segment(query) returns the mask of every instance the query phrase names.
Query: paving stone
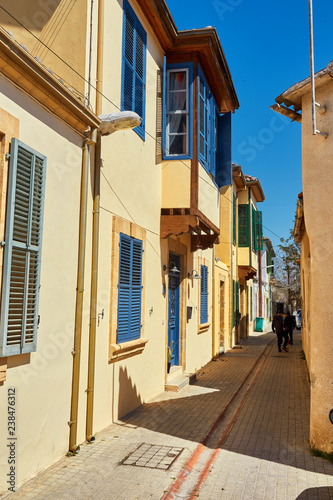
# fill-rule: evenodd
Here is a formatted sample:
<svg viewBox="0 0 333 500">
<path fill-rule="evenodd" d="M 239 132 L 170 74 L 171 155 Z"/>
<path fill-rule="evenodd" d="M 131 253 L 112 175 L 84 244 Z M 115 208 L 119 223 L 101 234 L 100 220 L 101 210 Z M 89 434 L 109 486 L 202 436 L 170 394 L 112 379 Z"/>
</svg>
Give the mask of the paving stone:
<svg viewBox="0 0 333 500">
<path fill-rule="evenodd" d="M 98 434 L 93 445 L 82 444 L 80 455 L 64 458 L 11 495 L 9 500 L 27 499 L 128 500 L 159 500 L 175 481 L 178 475 L 228 403 L 268 343 L 275 339 L 271 333 L 251 337 L 242 342 L 242 349 L 232 350 L 203 368 L 194 384 L 187 386 L 178 393 L 164 392 Z M 309 498 L 333 498 L 333 465 L 320 458 L 311 456 L 308 446 L 309 424 L 309 389 L 305 363 L 300 357 L 301 338 L 298 332 L 294 334 L 295 344 L 286 356 L 277 356 L 275 343 L 252 386 L 248 380 L 243 388 L 250 388 L 234 424 L 209 470 L 207 477 L 198 492 L 199 500 L 277 499 L 294 500 L 301 494 L 317 495 Z M 198 461 L 189 475 L 194 487 L 196 474 L 200 474 L 207 458 L 214 452 L 214 447 L 205 449 L 203 462 Z M 167 453 L 180 453 L 179 458 L 167 457 Z M 118 465 L 126 458 L 126 465 Z M 133 466 L 135 461 L 143 467 Z M 178 497 L 189 498 L 190 494 Z"/>
</svg>

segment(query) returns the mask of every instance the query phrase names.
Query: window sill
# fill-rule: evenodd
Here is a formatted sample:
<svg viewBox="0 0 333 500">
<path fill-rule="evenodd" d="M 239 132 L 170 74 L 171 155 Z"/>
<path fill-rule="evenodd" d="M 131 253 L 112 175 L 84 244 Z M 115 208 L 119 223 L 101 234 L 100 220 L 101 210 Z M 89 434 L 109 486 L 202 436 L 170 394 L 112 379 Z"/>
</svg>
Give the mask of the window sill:
<svg viewBox="0 0 333 500">
<path fill-rule="evenodd" d="M 110 348 L 110 352 L 109 363 L 116 361 L 125 359 L 132 356 L 142 353 L 148 340 L 147 338 L 140 338 L 135 340 L 118 344 L 111 344 Z"/>
<path fill-rule="evenodd" d="M 198 334 L 204 333 L 205 332 L 210 328 L 211 324 L 212 323 L 204 323 L 199 325 L 199 329 Z"/>
<path fill-rule="evenodd" d="M 173 155 L 163 155 L 162 159 L 163 161 L 180 160 L 192 159 L 192 155 L 186 155 L 182 154 L 176 155 L 177 154 Z"/>
</svg>

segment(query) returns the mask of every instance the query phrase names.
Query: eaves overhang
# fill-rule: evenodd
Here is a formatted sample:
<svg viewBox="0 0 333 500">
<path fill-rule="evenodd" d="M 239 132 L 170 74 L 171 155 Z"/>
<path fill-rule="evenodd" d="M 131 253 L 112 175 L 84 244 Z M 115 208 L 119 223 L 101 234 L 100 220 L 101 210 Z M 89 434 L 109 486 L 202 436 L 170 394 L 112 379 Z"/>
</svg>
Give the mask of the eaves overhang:
<svg viewBox="0 0 333 500">
<path fill-rule="evenodd" d="M 241 166 L 234 164 L 233 163 L 232 170 L 232 178 L 234 183 L 238 190 L 243 189 L 246 187 L 246 180 L 243 173 Z"/>
<path fill-rule="evenodd" d="M 244 278 L 246 281 L 252 279 L 256 276 L 257 272 L 257 269 L 249 265 L 238 265 L 238 277 L 240 278 Z"/>
<path fill-rule="evenodd" d="M 271 241 L 268 237 L 263 236 L 263 242 L 266 244 L 267 248 L 271 253 L 272 257 L 274 257 L 276 256 L 273 245 Z"/>
<path fill-rule="evenodd" d="M 239 108 L 239 103 L 231 75 L 229 67 L 227 63 L 223 49 L 215 28 L 209 27 L 198 29 L 178 31 L 165 0 L 137 0 L 138 4 L 146 17 L 154 32 L 162 48 L 166 55 L 190 55 L 197 54 L 200 60 L 201 65 L 215 98 L 216 104 L 221 114 L 225 113 Z"/>
<path fill-rule="evenodd" d="M 246 182 L 246 186 L 250 188 L 254 197 L 257 202 L 263 202 L 265 199 L 264 193 L 260 182 L 259 180 L 256 180 L 252 181 L 248 181 Z"/>
<path fill-rule="evenodd" d="M 293 106 L 295 113 L 302 109 L 302 99 L 304 95 L 311 92 L 311 77 L 307 77 L 307 78 L 293 85 L 286 90 L 275 99 L 276 103 L 280 105 L 284 105 L 288 108 Z M 329 82 L 332 82 L 333 74 L 333 59 L 325 68 L 318 72 L 314 75 L 315 81 L 315 87 L 317 91 L 321 86 L 325 85 Z M 273 105 L 271 108 L 273 109 Z M 276 111 L 278 110 L 274 109 Z"/>
<path fill-rule="evenodd" d="M 83 136 L 88 127 L 95 128 L 99 127 L 100 121 L 98 117 L 51 73 L 34 58 L 26 49 L 13 39 L 7 31 L 0 27 L 0 74 L 9 81 L 16 87 L 33 99 L 44 108 L 62 121 L 76 132 Z"/>
<path fill-rule="evenodd" d="M 166 239 L 172 236 L 179 236 L 183 234 L 191 234 L 191 251 L 193 252 L 199 249 L 204 250 L 208 248 L 212 248 L 214 244 L 218 244 L 219 242 L 220 229 L 216 226 L 199 210 L 184 208 L 178 209 L 161 209 L 160 238 Z"/>
</svg>

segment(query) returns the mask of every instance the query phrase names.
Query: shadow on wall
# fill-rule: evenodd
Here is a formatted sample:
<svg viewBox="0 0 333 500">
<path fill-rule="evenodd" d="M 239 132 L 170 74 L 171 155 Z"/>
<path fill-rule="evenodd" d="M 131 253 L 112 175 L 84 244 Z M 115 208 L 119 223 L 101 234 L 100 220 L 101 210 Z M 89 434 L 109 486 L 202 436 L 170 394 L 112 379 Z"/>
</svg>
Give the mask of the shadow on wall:
<svg viewBox="0 0 333 500">
<path fill-rule="evenodd" d="M 329 486 L 331 487 L 321 487 L 309 488 L 303 491 L 296 499 L 296 500 L 300 500 L 321 499 L 328 499 L 333 497 L 333 486 Z"/>
<path fill-rule="evenodd" d="M 118 413 L 118 418 L 128 413 L 142 405 L 142 400 L 136 388 L 135 384 L 133 384 L 131 377 L 128 375 L 127 368 L 122 368 L 122 366 L 119 370 L 119 378 Z M 117 418 L 117 415 L 114 417 Z"/>
<path fill-rule="evenodd" d="M 79 0 L 29 0 L 29 3 L 25 0 L 2 0 L 0 12 L 0 25 L 12 33 L 17 41 L 22 44 L 26 45 L 29 51 L 34 57 L 37 56 L 44 62 L 46 57 L 49 53 L 48 47 L 52 48 L 59 34 L 63 29 L 64 25 L 70 17 L 71 11 Z M 60 49 L 56 46 L 56 53 Z"/>
</svg>

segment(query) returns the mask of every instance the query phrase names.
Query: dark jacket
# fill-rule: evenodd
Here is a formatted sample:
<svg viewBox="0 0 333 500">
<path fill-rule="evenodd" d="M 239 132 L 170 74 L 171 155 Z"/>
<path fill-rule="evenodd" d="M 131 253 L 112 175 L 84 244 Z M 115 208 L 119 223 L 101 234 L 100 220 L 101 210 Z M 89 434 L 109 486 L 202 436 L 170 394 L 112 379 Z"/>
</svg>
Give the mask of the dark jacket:
<svg viewBox="0 0 333 500">
<path fill-rule="evenodd" d="M 284 320 L 284 324 L 287 329 L 291 329 L 295 327 L 296 325 L 295 317 L 292 315 L 287 315 Z"/>
<path fill-rule="evenodd" d="M 283 333 L 284 331 L 284 327 L 283 316 L 279 315 L 275 315 L 272 322 L 272 328 L 274 332 L 279 333 Z"/>
</svg>

